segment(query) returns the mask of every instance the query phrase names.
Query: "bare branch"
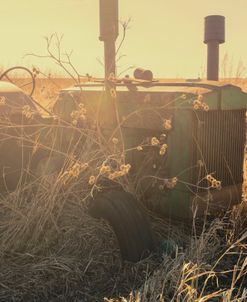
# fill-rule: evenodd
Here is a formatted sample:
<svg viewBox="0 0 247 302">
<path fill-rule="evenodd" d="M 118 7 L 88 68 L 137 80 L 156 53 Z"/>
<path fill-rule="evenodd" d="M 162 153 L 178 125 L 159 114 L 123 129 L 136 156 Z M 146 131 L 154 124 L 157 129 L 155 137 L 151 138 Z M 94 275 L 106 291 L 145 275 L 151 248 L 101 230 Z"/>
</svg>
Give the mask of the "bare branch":
<svg viewBox="0 0 247 302">
<path fill-rule="evenodd" d="M 124 41 L 126 37 L 126 32 L 130 27 L 129 25 L 131 21 L 131 18 L 130 18 L 126 21 L 120 21 L 120 23 L 122 27 L 123 31 L 123 35 L 119 45 L 117 49 L 116 54 L 117 55 L 122 46 Z"/>
<path fill-rule="evenodd" d="M 132 70 L 136 67 L 135 66 L 131 66 L 125 69 L 120 73 L 119 74 L 118 76 L 120 77 L 122 75 L 126 72 L 130 70 Z"/>
<path fill-rule="evenodd" d="M 61 68 L 73 79 L 76 84 L 80 84 L 80 74 L 72 63 L 71 58 L 73 51 L 62 53 L 62 45 L 63 35 L 60 36 L 56 33 L 54 33 L 48 37 L 44 37 L 44 38 L 46 42 L 46 50 L 47 54 L 42 55 L 33 53 L 29 53 L 24 56 L 31 56 L 44 59 L 49 59 L 53 61 L 57 65 Z"/>
</svg>

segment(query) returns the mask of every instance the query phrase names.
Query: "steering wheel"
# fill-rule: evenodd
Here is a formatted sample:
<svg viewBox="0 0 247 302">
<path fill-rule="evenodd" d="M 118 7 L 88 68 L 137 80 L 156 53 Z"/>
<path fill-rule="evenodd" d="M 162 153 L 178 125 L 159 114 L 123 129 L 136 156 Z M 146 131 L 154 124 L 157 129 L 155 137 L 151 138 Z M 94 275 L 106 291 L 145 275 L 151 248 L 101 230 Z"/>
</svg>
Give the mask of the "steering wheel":
<svg viewBox="0 0 247 302">
<path fill-rule="evenodd" d="M 20 66 L 16 66 L 8 69 L 0 75 L 0 80 L 4 80 L 4 78 L 8 81 L 22 89 L 25 93 L 31 97 L 32 96 L 35 89 L 36 82 L 35 80 L 36 74 L 32 73 L 28 68 Z"/>
</svg>

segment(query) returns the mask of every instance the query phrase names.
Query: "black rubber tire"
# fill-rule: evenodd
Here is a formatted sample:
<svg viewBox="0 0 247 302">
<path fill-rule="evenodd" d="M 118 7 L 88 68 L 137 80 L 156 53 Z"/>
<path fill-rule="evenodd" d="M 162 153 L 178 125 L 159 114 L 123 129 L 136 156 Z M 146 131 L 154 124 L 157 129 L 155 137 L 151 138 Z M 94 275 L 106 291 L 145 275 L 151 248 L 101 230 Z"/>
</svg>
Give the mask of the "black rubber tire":
<svg viewBox="0 0 247 302">
<path fill-rule="evenodd" d="M 117 237 L 121 253 L 123 260 L 134 262 L 137 262 L 148 256 L 155 246 L 152 231 L 148 220 L 145 211 L 135 198 L 130 193 L 115 190 L 99 194 L 95 199 L 93 199 L 90 205 L 89 210 L 90 215 L 96 218 L 102 218 L 109 222 L 113 229 Z"/>
</svg>

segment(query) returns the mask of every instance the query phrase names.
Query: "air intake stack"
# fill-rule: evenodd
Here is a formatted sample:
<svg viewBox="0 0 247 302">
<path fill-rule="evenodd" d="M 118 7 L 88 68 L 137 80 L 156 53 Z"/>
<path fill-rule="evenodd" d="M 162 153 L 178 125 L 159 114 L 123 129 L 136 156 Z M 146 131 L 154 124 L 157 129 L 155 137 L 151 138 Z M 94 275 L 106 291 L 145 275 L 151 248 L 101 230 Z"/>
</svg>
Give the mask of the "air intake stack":
<svg viewBox="0 0 247 302">
<path fill-rule="evenodd" d="M 104 42 L 104 47 L 105 69 L 105 78 L 108 78 L 111 73 L 116 74 L 116 59 L 115 57 L 116 53 L 115 42 L 118 36 L 118 0 L 100 0 L 100 35 L 99 39 Z"/>
<path fill-rule="evenodd" d="M 219 44 L 221 44 L 225 42 L 225 18 L 224 16 L 216 15 L 213 15 L 205 17 L 205 28 L 204 43 L 207 44 L 208 49 L 207 58 L 207 80 L 218 81 L 219 75 Z"/>
</svg>

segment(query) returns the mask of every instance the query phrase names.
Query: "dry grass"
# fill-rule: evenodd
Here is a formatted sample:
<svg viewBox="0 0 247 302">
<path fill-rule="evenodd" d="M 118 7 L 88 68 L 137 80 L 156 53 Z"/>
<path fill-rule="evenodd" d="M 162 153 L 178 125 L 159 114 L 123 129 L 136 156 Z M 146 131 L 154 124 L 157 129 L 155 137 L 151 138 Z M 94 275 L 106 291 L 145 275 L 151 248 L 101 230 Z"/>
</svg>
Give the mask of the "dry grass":
<svg viewBox="0 0 247 302">
<path fill-rule="evenodd" d="M 68 78 L 38 78 L 36 82 L 36 87 L 34 95 L 34 98 L 39 101 L 44 105 L 49 105 L 50 103 L 52 104 L 58 95 L 59 91 L 64 88 L 69 87 L 73 85 L 73 80 L 72 80 Z"/>
<path fill-rule="evenodd" d="M 247 297 L 247 263 L 246 259 L 247 251 L 246 209 L 244 203 L 223 217 L 196 227 L 191 231 L 189 226 L 185 227 L 179 223 L 173 223 L 150 216 L 154 230 L 159 240 L 170 238 L 176 243 L 176 251 L 172 257 L 163 253 L 162 249 L 148 258 L 136 264 L 125 263 L 121 261 L 116 239 L 111 229 L 105 222 L 92 219 L 87 212 L 87 201 L 93 187 L 88 184 L 91 175 L 98 177 L 100 168 L 106 157 L 116 161 L 117 168 L 124 162 L 113 156 L 116 146 L 108 149 L 95 132 L 79 132 L 82 136 L 87 138 L 79 155 L 80 163 L 90 163 L 89 168 L 77 174 L 75 170 L 75 162 L 69 153 L 63 154 L 66 158 L 64 166 L 58 175 L 39 178 L 30 183 L 18 187 L 16 191 L 0 197 L 0 301 L 103 301 L 103 297 L 117 297 L 124 296 L 129 298 L 115 298 L 121 301 L 226 301 L 244 301 Z M 72 84 L 70 79 L 39 79 L 35 96 L 43 105 L 48 106 L 53 103 L 60 88 Z M 237 84 L 247 89 L 247 80 L 238 80 Z M 96 141 L 98 148 L 91 151 L 92 140 Z M 36 189 L 35 181 L 39 183 L 39 189 Z M 127 183 L 127 190 L 132 191 L 131 187 Z M 72 171 L 68 177 L 68 171 Z"/>
</svg>

